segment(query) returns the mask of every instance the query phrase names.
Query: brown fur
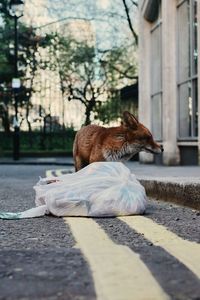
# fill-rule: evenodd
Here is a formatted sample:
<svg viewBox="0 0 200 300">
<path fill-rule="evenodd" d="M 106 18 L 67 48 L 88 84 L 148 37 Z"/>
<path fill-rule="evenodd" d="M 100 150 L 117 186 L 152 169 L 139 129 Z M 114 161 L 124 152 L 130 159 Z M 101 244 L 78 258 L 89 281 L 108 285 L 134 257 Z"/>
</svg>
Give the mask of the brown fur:
<svg viewBox="0 0 200 300">
<path fill-rule="evenodd" d="M 77 171 L 89 164 L 93 162 L 102 161 L 121 161 L 130 159 L 132 156 L 141 151 L 144 151 L 154 153 L 160 153 L 163 151 L 162 146 L 158 145 L 154 140 L 150 132 L 143 124 L 139 123 L 137 119 L 131 114 L 128 112 L 123 112 L 123 123 L 117 127 L 107 128 L 95 125 L 89 125 L 82 128 L 77 132 L 74 143 L 73 152 L 74 159 L 75 163 L 75 167 L 76 171 Z"/>
</svg>

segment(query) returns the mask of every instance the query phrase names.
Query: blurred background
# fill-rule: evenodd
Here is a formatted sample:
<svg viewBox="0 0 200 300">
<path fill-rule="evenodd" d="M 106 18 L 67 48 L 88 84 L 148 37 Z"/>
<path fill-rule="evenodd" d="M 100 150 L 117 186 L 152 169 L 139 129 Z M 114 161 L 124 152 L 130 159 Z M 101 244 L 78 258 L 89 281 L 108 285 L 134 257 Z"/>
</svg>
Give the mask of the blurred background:
<svg viewBox="0 0 200 300">
<path fill-rule="evenodd" d="M 120 123 L 122 111 L 127 110 L 134 114 L 146 126 L 152 131 L 154 137 L 164 148 L 163 155 L 155 156 L 145 153 L 140 154 L 140 162 L 170 165 L 198 165 L 200 161 L 200 136 L 199 131 L 200 121 L 199 114 L 200 110 L 198 73 L 200 68 L 198 42 L 200 38 L 199 22 L 200 18 L 200 2 L 196 0 L 102 0 L 1 0 L 0 9 L 0 157 L 13 157 L 15 161 L 24 156 L 59 156 L 71 155 L 74 135 L 81 126 L 93 123 L 106 126 L 114 126 Z"/>
<path fill-rule="evenodd" d="M 71 154 L 75 132 L 83 125 L 94 123 L 102 125 L 114 125 L 119 124 L 122 110 L 128 110 L 138 116 L 138 61 L 137 57 L 138 41 L 138 1 L 126 0 L 86 0 L 53 0 L 2 0 L 0 6 L 0 157 L 11 156 L 16 160 L 23 156 L 49 156 Z"/>
</svg>

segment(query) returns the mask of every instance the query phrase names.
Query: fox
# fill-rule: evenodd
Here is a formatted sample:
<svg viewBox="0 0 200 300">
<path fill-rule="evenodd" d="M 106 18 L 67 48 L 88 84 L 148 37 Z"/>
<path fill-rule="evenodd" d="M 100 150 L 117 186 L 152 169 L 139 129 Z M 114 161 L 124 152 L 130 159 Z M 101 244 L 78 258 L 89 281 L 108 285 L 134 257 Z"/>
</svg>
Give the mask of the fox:
<svg viewBox="0 0 200 300">
<path fill-rule="evenodd" d="M 164 151 L 163 147 L 156 142 L 153 137 L 151 132 L 141 123 L 137 119 L 134 115 L 127 111 L 123 112 L 122 122 L 120 126 L 107 128 L 102 126 L 94 125 L 88 125 L 83 127 L 77 132 L 74 140 L 73 149 L 73 155 L 75 166 L 75 170 L 76 172 L 80 170 L 90 164 L 94 162 L 105 161 L 120 161 L 124 162 L 132 158 L 136 154 L 142 151 L 149 153 L 156 154 L 162 153 Z"/>
</svg>

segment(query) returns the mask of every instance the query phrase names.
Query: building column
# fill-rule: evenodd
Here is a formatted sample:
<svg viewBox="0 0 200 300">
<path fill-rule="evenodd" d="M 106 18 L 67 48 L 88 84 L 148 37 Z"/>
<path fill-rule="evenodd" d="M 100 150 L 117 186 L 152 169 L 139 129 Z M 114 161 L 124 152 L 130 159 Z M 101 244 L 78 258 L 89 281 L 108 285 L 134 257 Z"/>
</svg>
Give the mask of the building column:
<svg viewBox="0 0 200 300">
<path fill-rule="evenodd" d="M 177 88 L 176 84 L 177 80 L 176 69 L 177 64 L 176 63 L 176 0 L 163 0 L 162 4 L 162 56 L 163 54 L 162 61 L 163 65 L 162 69 L 163 71 L 162 75 L 163 75 L 162 81 L 163 87 L 163 145 L 164 149 L 163 156 L 163 161 L 164 165 L 176 165 L 180 164 L 180 155 L 177 143 Z"/>
<path fill-rule="evenodd" d="M 139 1 L 139 51 L 138 49 L 139 55 L 139 115 L 139 121 L 143 124 L 148 128 L 151 129 L 151 84 L 150 79 L 151 81 L 150 72 L 150 44 L 151 46 L 150 34 L 151 24 L 145 20 L 142 14 L 142 9 L 143 1 Z M 143 152 L 139 153 L 140 162 L 145 163 L 153 163 L 153 155 Z"/>
<path fill-rule="evenodd" d="M 200 166 L 200 1 L 197 1 L 197 11 L 198 27 L 198 35 L 197 39 L 198 45 L 198 162 Z"/>
</svg>

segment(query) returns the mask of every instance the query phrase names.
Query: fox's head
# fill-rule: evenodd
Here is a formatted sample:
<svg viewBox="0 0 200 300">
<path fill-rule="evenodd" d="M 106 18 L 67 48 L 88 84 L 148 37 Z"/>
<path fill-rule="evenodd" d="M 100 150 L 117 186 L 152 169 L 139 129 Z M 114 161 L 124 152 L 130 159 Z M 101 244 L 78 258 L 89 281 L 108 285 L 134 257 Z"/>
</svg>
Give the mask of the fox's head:
<svg viewBox="0 0 200 300">
<path fill-rule="evenodd" d="M 142 124 L 130 113 L 126 111 L 123 114 L 123 119 L 122 126 L 126 133 L 126 141 L 131 145 L 133 145 L 133 147 L 137 148 L 137 152 L 143 151 L 154 154 L 158 154 L 164 151 L 163 147 L 155 142 L 151 133 L 146 127 Z"/>
</svg>

